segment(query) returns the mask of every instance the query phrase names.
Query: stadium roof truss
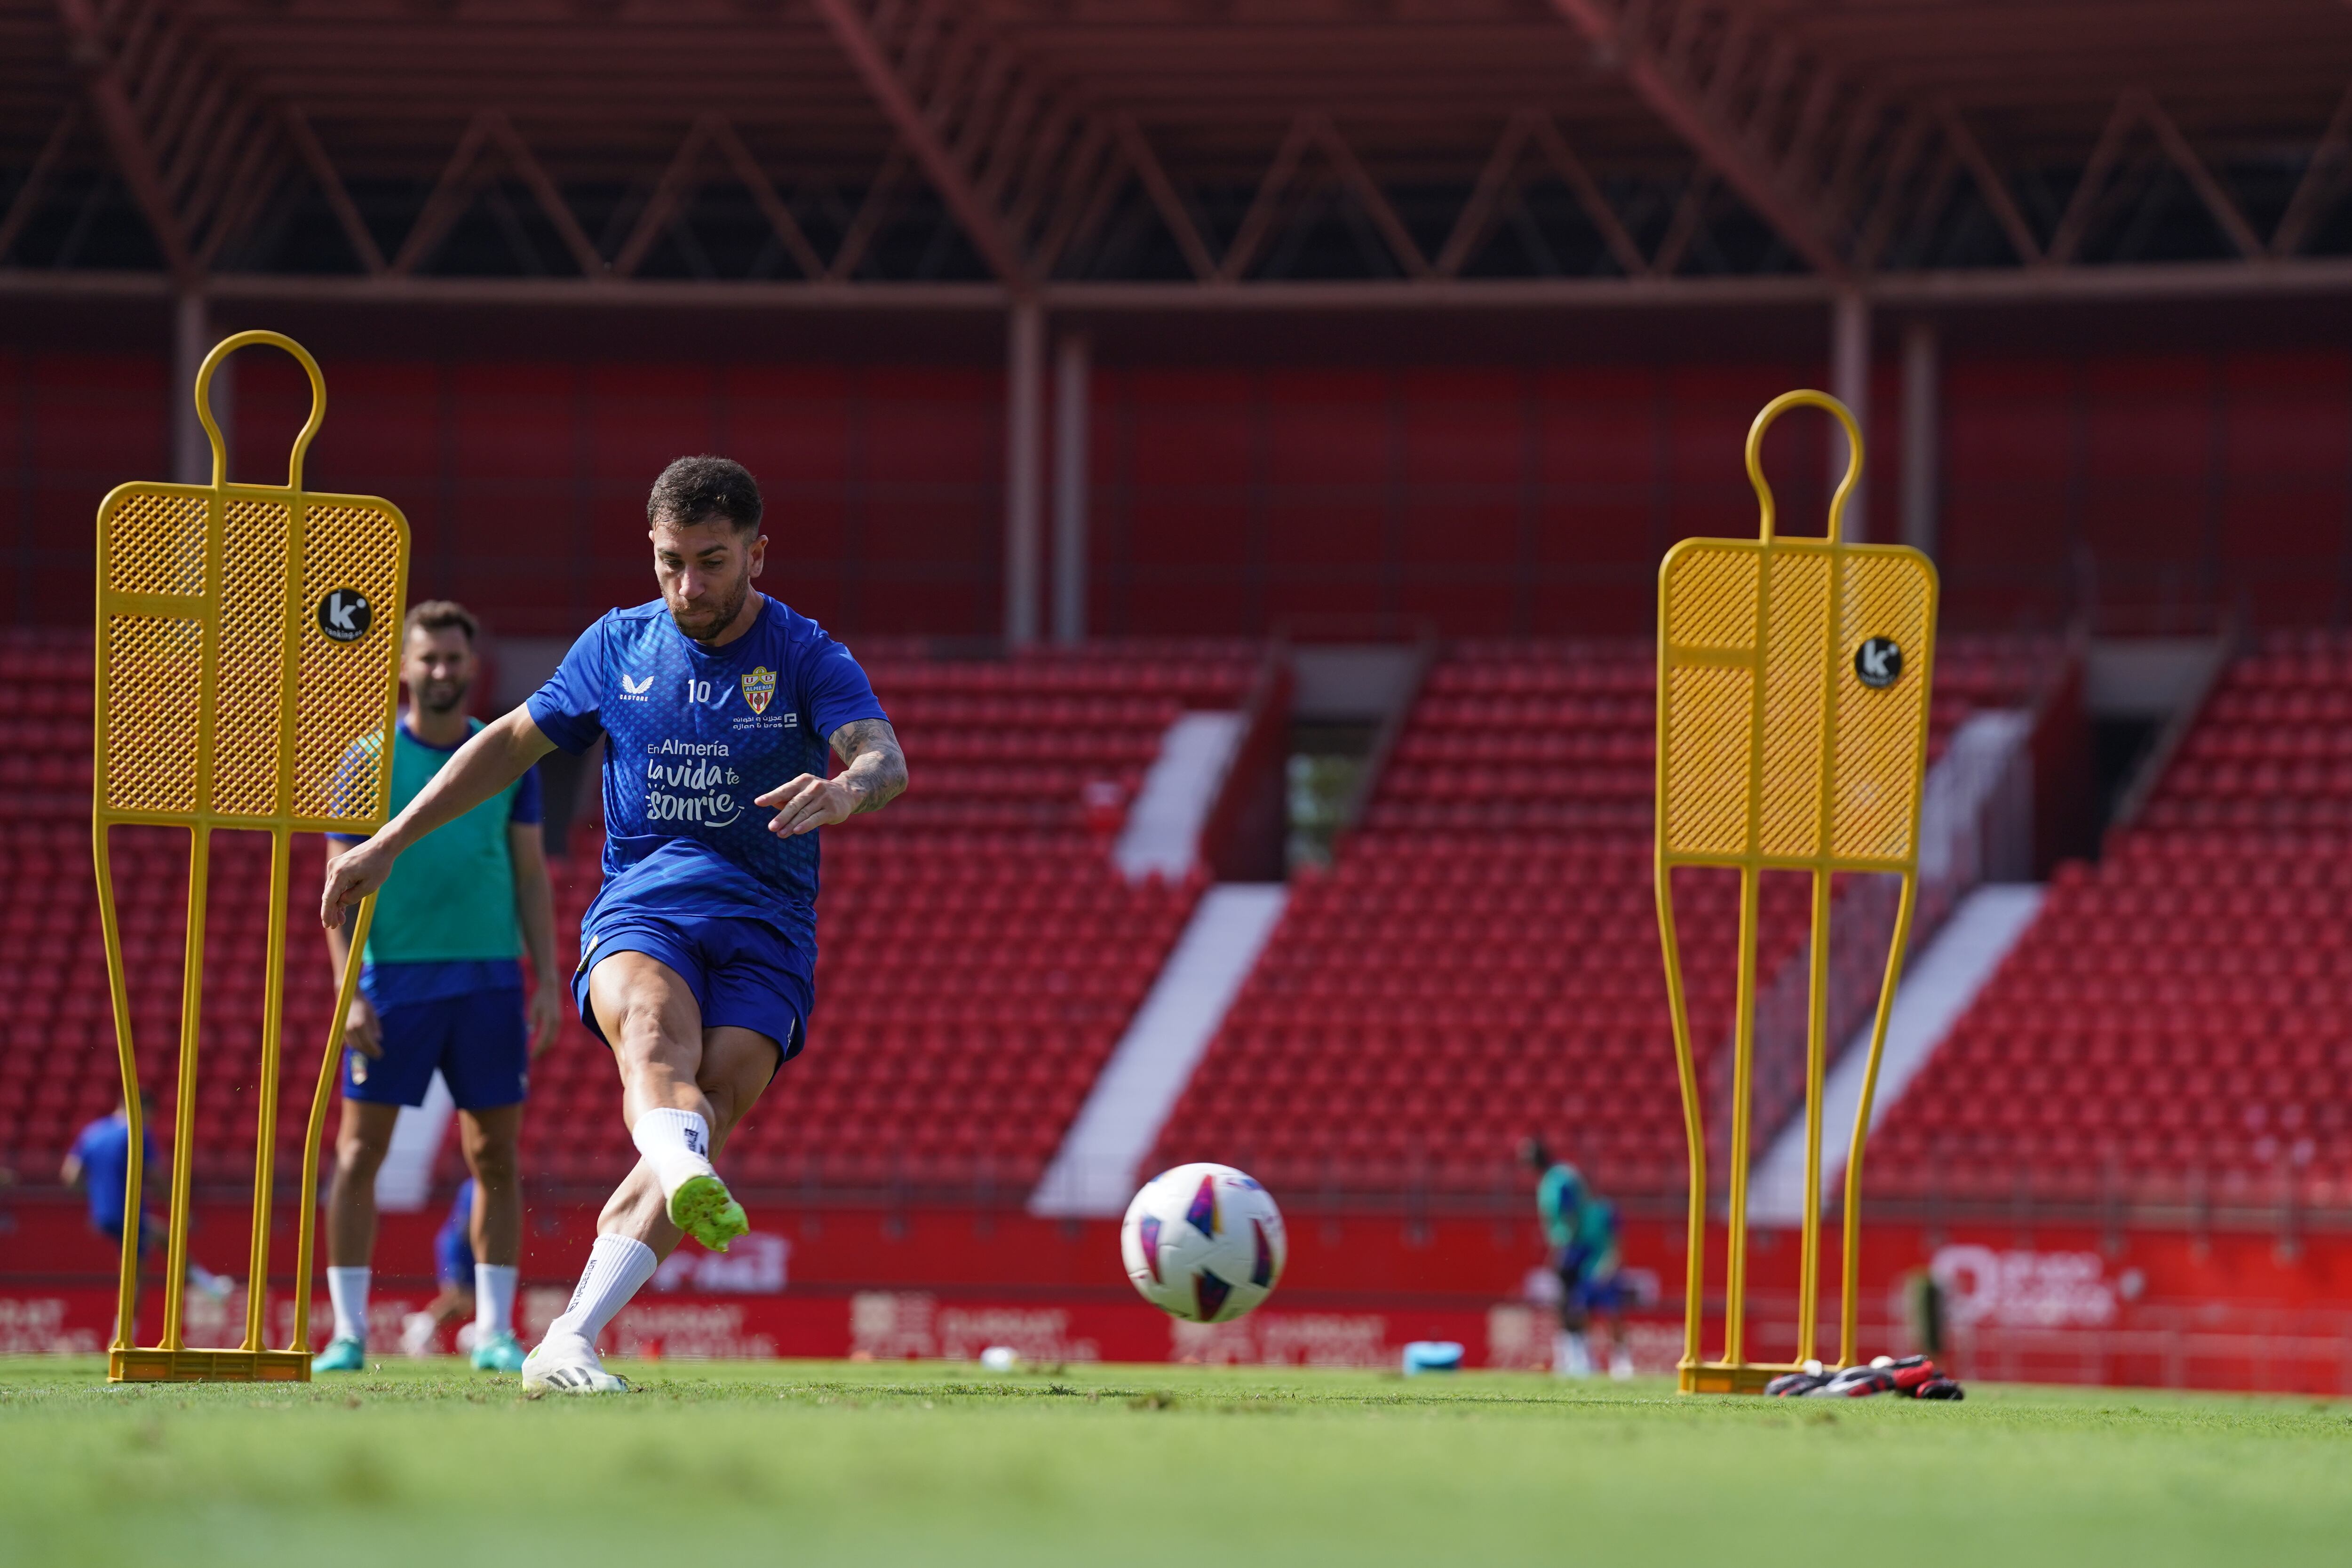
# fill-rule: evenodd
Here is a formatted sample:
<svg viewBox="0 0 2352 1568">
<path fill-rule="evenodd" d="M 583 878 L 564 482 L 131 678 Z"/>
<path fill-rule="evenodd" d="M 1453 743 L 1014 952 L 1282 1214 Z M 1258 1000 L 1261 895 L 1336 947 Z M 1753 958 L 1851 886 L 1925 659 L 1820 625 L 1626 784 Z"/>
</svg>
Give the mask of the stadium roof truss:
<svg viewBox="0 0 2352 1568">
<path fill-rule="evenodd" d="M 976 306 L 1021 300 L 1084 310 L 1589 304 L 1865 295 L 1889 303 L 2352 289 L 2352 6 L 2311 0 L 2070 0 L 1828 5 L 1798 0 L 0 0 L 0 293 L 105 291 L 492 300 Z"/>
</svg>

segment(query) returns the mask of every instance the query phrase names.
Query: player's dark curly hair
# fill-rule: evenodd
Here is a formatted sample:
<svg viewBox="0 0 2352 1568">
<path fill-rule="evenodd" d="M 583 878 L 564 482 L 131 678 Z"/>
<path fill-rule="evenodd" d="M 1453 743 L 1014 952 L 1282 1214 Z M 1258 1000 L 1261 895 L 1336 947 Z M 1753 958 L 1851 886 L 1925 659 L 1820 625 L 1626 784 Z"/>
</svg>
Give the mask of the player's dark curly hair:
<svg viewBox="0 0 2352 1568">
<path fill-rule="evenodd" d="M 453 628 L 463 631 L 470 646 L 478 642 L 479 626 L 478 618 L 466 607 L 455 601 L 436 599 L 424 601 L 411 606 L 404 618 L 404 635 L 421 629 L 429 632 Z"/>
<path fill-rule="evenodd" d="M 647 523 L 669 522 L 677 526 L 691 526 L 723 517 L 741 534 L 756 533 L 762 516 L 762 503 L 757 480 L 741 464 L 714 455 L 678 458 L 667 467 L 654 483 L 647 500 Z"/>
</svg>

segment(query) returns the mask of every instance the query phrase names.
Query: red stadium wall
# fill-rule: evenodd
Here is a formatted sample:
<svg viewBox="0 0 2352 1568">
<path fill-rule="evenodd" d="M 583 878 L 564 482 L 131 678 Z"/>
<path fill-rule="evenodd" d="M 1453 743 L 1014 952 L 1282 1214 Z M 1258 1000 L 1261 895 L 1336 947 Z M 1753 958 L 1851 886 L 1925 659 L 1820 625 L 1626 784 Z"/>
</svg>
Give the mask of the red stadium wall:
<svg viewBox="0 0 2352 1568">
<path fill-rule="evenodd" d="M 1255 634 L 1285 622 L 1337 628 L 1427 624 L 1454 635 L 1626 633 L 1647 628 L 1655 560 L 1676 537 L 1752 530 L 1755 508 L 1738 458 L 1748 421 L 1769 395 L 1822 377 L 1818 365 L 1292 370 L 1100 369 L 1095 378 L 1092 625 L 1102 634 Z M 1000 623 L 1003 381 L 989 368 L 808 365 L 718 366 L 337 360 L 328 366 L 333 409 L 310 461 L 315 482 L 392 496 L 415 525 L 416 588 L 481 604 L 510 634 L 568 635 L 601 608 L 646 595 L 637 520 L 649 475 L 680 451 L 723 448 L 761 472 L 789 526 L 773 581 L 801 606 L 849 634 L 989 635 Z M 2083 359 L 1953 358 L 1946 374 L 1942 558 L 1954 624 L 2055 626 L 2087 601 L 2127 626 L 2199 626 L 2238 605 L 2262 625 L 2335 624 L 2352 602 L 2352 355 L 2317 353 Z M 79 622 L 94 503 L 114 481 L 168 474 L 169 391 L 163 359 L 0 354 L 0 605 L 17 622 Z M 257 353 L 238 363 L 236 474 L 275 477 L 302 406 L 292 369 Z M 1791 523 L 1816 527 L 1822 489 L 1820 426 L 1798 419 L 1776 433 L 1771 464 Z M 1898 386 L 1885 366 L 1874 389 L 1871 518 L 1880 538 L 1896 527 Z"/>
<path fill-rule="evenodd" d="M 692 1253 L 626 1310 L 614 1331 L 617 1347 L 635 1355 L 972 1356 L 991 1343 L 1011 1343 L 1033 1360 L 1213 1360 L 1394 1366 L 1403 1342 L 1422 1337 L 1460 1340 L 1476 1366 L 1538 1366 L 1549 1357 L 1549 1321 L 1520 1294 L 1543 1251 L 1529 1218 L 1292 1215 L 1290 1260 L 1278 1296 L 1253 1318 L 1209 1332 L 1177 1324 L 1139 1300 L 1118 1272 L 1116 1226 L 959 1208 L 816 1208 L 756 1205 L 771 1239 L 707 1274 Z M 1953 1330 L 1945 1361 L 1969 1378 L 2352 1394 L 2352 1236 L 1889 1223 L 1867 1230 L 1860 1317 L 1864 1354 L 1911 1349 L 1900 1303 L 1906 1275 L 1930 1268 L 1947 1284 Z M 113 1251 L 63 1195 L 38 1194 L 0 1207 L 0 1354 L 101 1349 L 111 1330 Z M 1633 1313 L 1633 1350 L 1643 1373 L 1667 1372 L 1680 1352 L 1684 1234 L 1678 1218 L 1629 1222 L 1625 1263 L 1664 1298 Z M 570 1272 L 593 1233 L 595 1204 L 535 1203 L 526 1226 L 524 1318 L 535 1332 L 563 1305 Z M 396 1343 L 399 1318 L 433 1294 L 425 1275 L 438 1214 L 385 1215 L 373 1310 L 379 1345 Z M 1792 1233 L 1760 1233 L 1751 1255 L 1750 1353 L 1790 1355 L 1798 1251 Z M 216 1267 L 236 1267 L 247 1215 L 235 1204 L 202 1204 L 192 1250 Z M 236 1300 L 199 1309 L 203 1325 L 242 1323 Z M 272 1322 L 289 1328 L 289 1280 L 279 1278 Z M 1713 1236 L 1711 1267 L 1720 1276 L 1722 1237 Z M 1706 1349 L 1720 1346 L 1720 1321 L 1711 1317 Z"/>
</svg>

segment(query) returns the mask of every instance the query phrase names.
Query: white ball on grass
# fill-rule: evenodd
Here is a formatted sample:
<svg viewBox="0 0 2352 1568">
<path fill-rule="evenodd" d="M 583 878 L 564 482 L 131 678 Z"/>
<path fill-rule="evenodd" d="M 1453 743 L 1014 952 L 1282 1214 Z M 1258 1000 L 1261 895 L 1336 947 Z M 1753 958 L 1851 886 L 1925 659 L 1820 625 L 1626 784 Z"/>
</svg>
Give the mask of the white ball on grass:
<svg viewBox="0 0 2352 1568">
<path fill-rule="evenodd" d="M 1263 1303 L 1275 1289 L 1286 1259 L 1286 1237 L 1279 1210 L 1265 1188 L 1246 1173 L 1226 1165 L 1197 1162 L 1173 1168 L 1149 1181 L 1129 1204 L 1121 1230 L 1122 1258 L 1130 1280 L 1145 1300 L 1179 1318 L 1205 1323 L 1236 1320 Z"/>
</svg>

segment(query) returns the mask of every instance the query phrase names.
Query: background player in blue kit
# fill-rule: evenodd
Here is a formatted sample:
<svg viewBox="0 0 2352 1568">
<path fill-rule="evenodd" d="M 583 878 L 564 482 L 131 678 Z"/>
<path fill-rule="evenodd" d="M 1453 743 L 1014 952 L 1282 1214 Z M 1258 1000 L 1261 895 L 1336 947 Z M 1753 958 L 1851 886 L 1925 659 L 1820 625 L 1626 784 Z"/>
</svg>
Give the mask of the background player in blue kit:
<svg viewBox="0 0 2352 1568">
<path fill-rule="evenodd" d="M 329 863 L 320 906 L 325 925 L 384 881 L 402 852 L 498 793 L 557 745 L 576 752 L 604 736 L 604 882 L 584 918 L 572 989 L 584 1023 L 612 1047 L 623 1084 L 623 1114 L 642 1159 L 604 1207 L 594 1245 L 570 1305 L 524 1365 L 525 1385 L 586 1392 L 621 1389 L 593 1350 L 599 1334 L 685 1233 L 721 1251 L 749 1223 L 711 1164 L 730 1131 L 803 1041 L 814 994 L 819 828 L 885 805 L 906 787 L 905 758 L 861 668 L 814 622 L 754 589 L 767 547 L 757 482 L 738 463 L 700 456 L 674 461 L 654 483 L 646 511 L 661 600 L 602 616 L 530 702 L 481 730 L 382 831 Z M 845 765 L 827 779 L 828 752 Z"/>
<path fill-rule="evenodd" d="M 141 1204 L 133 1205 L 127 1191 L 130 1145 L 130 1123 L 126 1105 L 120 1104 L 111 1115 L 89 1123 L 80 1131 L 62 1163 L 58 1178 L 66 1187 L 84 1186 L 91 1226 L 118 1244 L 122 1240 L 127 1215 L 134 1205 L 139 1209 L 139 1252 L 142 1259 L 151 1249 L 160 1250 L 166 1245 L 165 1226 Z M 190 1285 L 215 1299 L 226 1299 L 235 1289 L 231 1279 L 205 1268 L 190 1256 L 185 1268 Z M 158 1174 L 155 1143 L 142 1130 L 142 1168 L 151 1180 Z M 152 1095 L 142 1089 L 142 1128 L 152 1117 Z"/>
<path fill-rule="evenodd" d="M 443 1224 L 433 1238 L 437 1294 L 425 1308 L 403 1319 L 402 1349 L 412 1357 L 429 1356 L 434 1340 L 444 1326 L 477 1316 L 476 1258 L 471 1241 L 476 1184 L 470 1177 L 460 1183 Z M 463 1352 L 479 1342 L 478 1331 L 470 1338 L 461 1327 L 456 1347 Z"/>
<path fill-rule="evenodd" d="M 461 1148 L 475 1182 L 470 1226 L 478 1320 L 472 1359 L 477 1371 L 520 1372 L 523 1357 L 511 1325 L 519 1273 L 522 1210 L 518 1147 L 530 1059 L 556 1036 L 562 977 L 555 955 L 551 889 L 544 852 L 538 774 L 527 769 L 437 834 L 384 881 L 368 938 L 360 991 L 344 1023 L 343 1110 L 326 1212 L 329 1288 L 336 1328 L 313 1371 L 358 1371 L 365 1365 L 371 1263 L 376 1230 L 374 1186 L 402 1107 L 421 1105 L 437 1069 L 457 1106 Z M 396 812 L 426 787 L 481 725 L 467 715 L 478 665 L 476 617 L 454 601 L 425 601 L 411 608 L 404 622 L 401 673 L 409 701 L 394 731 L 391 805 Z M 328 931 L 328 952 L 340 975 L 348 942 L 341 924 Z M 520 960 L 530 956 L 537 984 L 527 1002 Z"/>
</svg>

